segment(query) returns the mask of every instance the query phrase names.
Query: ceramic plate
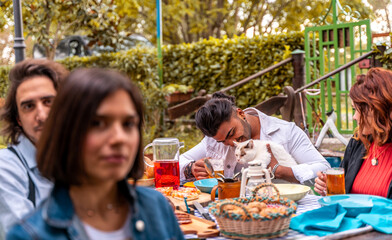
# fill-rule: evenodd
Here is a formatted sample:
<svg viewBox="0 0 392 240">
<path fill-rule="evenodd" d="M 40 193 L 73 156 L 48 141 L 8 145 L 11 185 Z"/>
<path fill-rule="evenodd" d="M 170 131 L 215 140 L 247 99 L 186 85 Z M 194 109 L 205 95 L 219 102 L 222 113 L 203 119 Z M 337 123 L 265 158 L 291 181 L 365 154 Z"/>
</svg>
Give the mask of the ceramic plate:
<svg viewBox="0 0 392 240">
<path fill-rule="evenodd" d="M 307 185 L 293 184 L 276 184 L 274 185 L 278 188 L 281 197 L 285 197 L 291 200 L 296 201 L 300 200 L 301 199 L 310 191 L 310 187 L 306 186 Z"/>
<path fill-rule="evenodd" d="M 342 207 L 346 209 L 348 211 L 347 212 L 346 216 L 351 217 L 355 217 L 360 214 L 363 213 L 369 213 L 371 209 L 373 206 L 373 199 L 382 199 L 386 200 L 386 198 L 371 195 L 355 194 L 346 194 L 342 195 L 336 195 L 324 197 L 320 199 L 319 198 L 319 203 L 323 206 L 332 205 L 330 204 L 340 203 Z M 392 200 L 387 200 L 391 202 L 390 204 L 392 204 Z"/>
</svg>

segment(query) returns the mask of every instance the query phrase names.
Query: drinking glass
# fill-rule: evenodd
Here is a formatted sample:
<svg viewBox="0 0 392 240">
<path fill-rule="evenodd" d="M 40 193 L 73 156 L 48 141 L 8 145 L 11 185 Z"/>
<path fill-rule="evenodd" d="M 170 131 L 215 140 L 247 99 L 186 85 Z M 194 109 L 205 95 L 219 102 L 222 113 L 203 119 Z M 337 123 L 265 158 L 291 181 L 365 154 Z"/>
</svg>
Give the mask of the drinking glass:
<svg viewBox="0 0 392 240">
<path fill-rule="evenodd" d="M 213 158 L 209 159 L 209 160 L 214 169 L 214 174 L 215 176 L 213 177 L 220 177 L 216 174 L 219 173 L 223 175 L 224 175 L 224 160 L 220 158 Z"/>
<path fill-rule="evenodd" d="M 333 168 L 327 169 L 325 172 L 327 179 L 326 178 L 327 190 L 327 196 L 341 194 L 345 194 L 345 177 L 344 168 L 335 167 Z"/>
</svg>

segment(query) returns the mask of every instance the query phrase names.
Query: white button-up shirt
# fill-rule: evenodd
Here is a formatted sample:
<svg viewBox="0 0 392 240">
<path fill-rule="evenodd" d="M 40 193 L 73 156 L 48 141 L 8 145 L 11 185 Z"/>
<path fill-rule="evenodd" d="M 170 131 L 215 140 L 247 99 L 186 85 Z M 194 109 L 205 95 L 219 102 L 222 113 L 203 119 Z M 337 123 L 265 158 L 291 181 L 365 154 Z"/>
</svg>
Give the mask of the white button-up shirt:
<svg viewBox="0 0 392 240">
<path fill-rule="evenodd" d="M 326 160 L 314 147 L 307 135 L 297 126 L 292 122 L 288 122 L 274 117 L 268 116 L 254 108 L 248 108 L 243 111 L 248 115 L 258 116 L 260 121 L 260 139 L 274 142 L 282 145 L 287 152 L 295 159 L 298 164 L 291 167 L 294 175 L 297 180 L 302 183 L 317 176 L 317 171 L 323 171 L 331 167 Z M 180 164 L 181 180 L 185 180 L 184 173 L 185 167 L 193 160 L 198 160 L 207 157 L 224 159 L 224 172 L 226 177 L 232 177 L 235 173 L 240 171 L 244 165 L 236 162 L 235 153 L 235 147 L 227 146 L 222 143 L 219 143 L 211 137 L 204 137 L 200 143 L 180 156 Z"/>
<path fill-rule="evenodd" d="M 1 235 L 6 233 L 14 223 L 23 218 L 25 215 L 34 210 L 33 203 L 28 199 L 29 189 L 29 182 L 26 168 L 14 153 L 7 149 L 0 149 L 0 240 L 5 238 Z M 18 139 L 20 143 L 16 145 L 12 145 L 22 159 L 27 165 L 30 176 L 35 186 L 35 203 L 37 207 L 49 195 L 52 188 L 52 183 L 48 180 L 42 177 L 38 171 L 36 161 L 36 149 L 30 140 L 23 135 L 21 135 Z"/>
</svg>

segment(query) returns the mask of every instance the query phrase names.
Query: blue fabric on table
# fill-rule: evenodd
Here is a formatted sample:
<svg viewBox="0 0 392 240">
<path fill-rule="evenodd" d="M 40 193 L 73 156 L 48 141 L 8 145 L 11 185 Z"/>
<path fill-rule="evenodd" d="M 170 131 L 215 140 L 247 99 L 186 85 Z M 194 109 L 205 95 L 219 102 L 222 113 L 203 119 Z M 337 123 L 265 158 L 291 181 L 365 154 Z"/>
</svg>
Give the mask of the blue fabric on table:
<svg viewBox="0 0 392 240">
<path fill-rule="evenodd" d="M 301 232 L 306 235 L 314 235 L 323 236 L 342 231 L 358 228 L 368 224 L 378 231 L 387 234 L 392 234 L 392 205 L 390 199 L 378 198 L 373 198 L 372 200 L 373 206 L 370 212 L 360 214 L 355 218 L 346 217 L 347 210 L 342 207 L 339 203 L 329 205 L 310 211 L 304 213 L 296 217 L 292 218 L 290 225 L 292 229 Z"/>
<path fill-rule="evenodd" d="M 365 223 L 372 226 L 375 229 L 380 232 L 387 234 L 392 234 L 392 209 L 391 200 L 389 199 L 373 199 L 373 207 L 370 213 L 364 213 L 357 216 L 357 219 L 361 220 Z"/>
<path fill-rule="evenodd" d="M 353 229 L 360 227 L 364 225 L 362 221 L 352 218 L 345 217 L 347 211 L 339 204 L 330 204 L 332 205 L 321 207 L 321 208 L 310 211 L 304 213 L 299 216 L 292 218 L 290 225 L 292 229 L 303 233 L 306 235 L 314 235 L 323 236 L 342 231 Z"/>
</svg>

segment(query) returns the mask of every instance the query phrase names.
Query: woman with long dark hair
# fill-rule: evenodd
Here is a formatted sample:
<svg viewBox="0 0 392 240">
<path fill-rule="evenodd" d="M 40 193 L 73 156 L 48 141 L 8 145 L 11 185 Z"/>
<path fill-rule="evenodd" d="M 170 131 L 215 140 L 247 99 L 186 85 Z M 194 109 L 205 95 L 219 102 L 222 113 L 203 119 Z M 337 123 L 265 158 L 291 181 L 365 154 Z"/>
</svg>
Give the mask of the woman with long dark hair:
<svg viewBox="0 0 392 240">
<path fill-rule="evenodd" d="M 123 75 L 113 71 L 100 69 L 80 69 L 70 74 L 54 102 L 38 146 L 37 155 L 38 167 L 43 176 L 53 181 L 55 185 L 50 197 L 32 214 L 12 228 L 8 234 L 6 239 L 108 239 L 112 240 L 139 239 L 184 239 L 172 209 L 166 200 L 158 191 L 126 184 L 128 176 L 138 180 L 143 174 L 142 128 L 143 108 L 141 95 L 136 87 Z"/>
</svg>

